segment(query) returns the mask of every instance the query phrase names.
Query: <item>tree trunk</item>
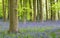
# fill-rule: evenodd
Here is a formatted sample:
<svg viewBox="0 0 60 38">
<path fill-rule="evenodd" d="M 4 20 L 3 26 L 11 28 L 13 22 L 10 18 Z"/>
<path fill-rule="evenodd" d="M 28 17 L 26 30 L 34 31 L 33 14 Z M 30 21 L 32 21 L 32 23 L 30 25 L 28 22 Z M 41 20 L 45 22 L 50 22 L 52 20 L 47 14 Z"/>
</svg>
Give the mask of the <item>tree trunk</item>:
<svg viewBox="0 0 60 38">
<path fill-rule="evenodd" d="M 31 17 L 32 21 L 34 21 L 33 17 L 34 17 L 33 13 L 34 15 L 33 10 L 33 0 L 28 0 L 31 1 L 31 10 L 32 14 L 31 12 L 32 16 Z"/>
<path fill-rule="evenodd" d="M 10 32 L 14 32 L 12 33 L 18 32 L 18 17 L 17 6 L 18 8 L 17 1 L 19 0 L 9 0 L 9 7 L 10 5 L 9 11 L 10 9 L 9 13 L 10 19 L 9 17 L 10 23 L 9 33 Z"/>
<path fill-rule="evenodd" d="M 37 21 L 40 21 L 40 4 L 39 0 L 37 0 Z"/>
<path fill-rule="evenodd" d="M 7 19 L 6 12 L 6 7 L 5 2 L 6 1 L 2 0 L 3 10 L 3 20 L 5 23 Z"/>
<path fill-rule="evenodd" d="M 58 18 L 58 10 L 55 10 L 55 19 L 57 22 Z M 58 3 L 58 0 L 55 0 L 55 4 Z M 57 8 L 56 6 L 55 8 Z"/>
<path fill-rule="evenodd" d="M 30 9 L 32 9 L 32 5 L 31 0 L 29 0 L 29 3 L 30 7 L 29 5 Z M 32 21 L 32 10 L 30 13 L 30 21 Z"/>
<path fill-rule="evenodd" d="M 42 6 L 42 0 L 40 0 L 40 21 L 43 21 L 43 6 L 42 8 L 43 4 Z"/>
<path fill-rule="evenodd" d="M 48 20 L 48 12 L 49 14 L 48 10 L 49 12 L 48 4 L 48 0 L 46 0 L 46 20 Z"/>
<path fill-rule="evenodd" d="M 52 8 L 52 5 L 55 4 L 54 0 L 50 0 L 51 8 L 51 20 L 55 20 L 55 12 Z"/>
<path fill-rule="evenodd" d="M 36 21 L 36 15 L 37 11 L 36 6 L 37 5 L 36 2 L 37 4 L 36 0 L 33 0 L 33 7 L 34 15 L 33 20 Z"/>
</svg>

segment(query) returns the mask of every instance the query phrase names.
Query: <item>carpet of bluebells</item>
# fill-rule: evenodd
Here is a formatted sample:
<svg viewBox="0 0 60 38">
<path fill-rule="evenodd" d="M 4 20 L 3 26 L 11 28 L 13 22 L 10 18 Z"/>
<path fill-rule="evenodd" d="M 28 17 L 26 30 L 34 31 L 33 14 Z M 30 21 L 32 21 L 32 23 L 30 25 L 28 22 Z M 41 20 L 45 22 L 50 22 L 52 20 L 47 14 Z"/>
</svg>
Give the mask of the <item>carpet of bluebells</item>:
<svg viewBox="0 0 60 38">
<path fill-rule="evenodd" d="M 13 33 L 10 34 L 7 32 L 9 28 L 9 22 L 8 21 L 6 22 L 0 21 L 0 38 L 60 38 L 60 21 L 50 21 L 38 22 L 30 22 L 22 23 L 24 22 L 19 22 L 19 27 L 18 25 L 20 33 L 15 33 L 17 34 Z"/>
</svg>

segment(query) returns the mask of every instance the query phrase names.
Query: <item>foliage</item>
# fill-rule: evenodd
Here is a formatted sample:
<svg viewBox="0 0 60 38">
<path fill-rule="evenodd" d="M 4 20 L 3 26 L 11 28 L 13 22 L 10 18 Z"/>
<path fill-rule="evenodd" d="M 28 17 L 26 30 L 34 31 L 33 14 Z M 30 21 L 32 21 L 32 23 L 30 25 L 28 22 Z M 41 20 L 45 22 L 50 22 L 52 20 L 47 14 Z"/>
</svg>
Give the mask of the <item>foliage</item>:
<svg viewBox="0 0 60 38">
<path fill-rule="evenodd" d="M 18 16 L 22 18 L 24 17 L 23 14 L 27 14 L 27 20 L 30 20 L 30 15 L 31 11 L 32 11 L 30 7 L 29 2 L 26 2 L 25 6 L 26 4 L 26 7 L 21 5 L 21 3 L 18 4 L 19 6 L 17 10 L 18 10 L 19 14 Z"/>
<path fill-rule="evenodd" d="M 60 2 L 56 2 L 56 3 L 52 5 L 52 10 L 60 10 Z"/>
<path fill-rule="evenodd" d="M 2 10 L 2 5 L 0 1 L 0 17 L 2 18 L 3 15 Z"/>
</svg>

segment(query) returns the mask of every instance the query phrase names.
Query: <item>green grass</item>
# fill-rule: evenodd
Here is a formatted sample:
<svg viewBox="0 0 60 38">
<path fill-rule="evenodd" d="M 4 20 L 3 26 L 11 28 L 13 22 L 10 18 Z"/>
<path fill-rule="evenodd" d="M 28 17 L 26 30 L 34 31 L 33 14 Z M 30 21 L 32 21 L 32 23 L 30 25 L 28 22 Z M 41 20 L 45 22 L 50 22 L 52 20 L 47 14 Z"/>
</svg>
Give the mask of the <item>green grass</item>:
<svg viewBox="0 0 60 38">
<path fill-rule="evenodd" d="M 50 34 L 53 38 L 57 37 L 56 36 L 60 38 L 60 30 L 56 30 L 55 32 L 51 32 Z"/>
<path fill-rule="evenodd" d="M 46 30 L 50 30 L 54 27 L 30 27 L 26 28 L 20 28 L 20 32 L 29 32 L 27 31 L 32 32 L 44 32 Z"/>
<path fill-rule="evenodd" d="M 39 37 L 35 34 L 34 35 L 31 35 L 30 33 L 37 32 L 37 33 L 40 32 L 41 33 L 41 32 L 44 32 L 45 30 L 51 30 L 53 27 L 43 27 L 43 28 L 40 28 L 38 27 L 37 29 L 36 27 L 32 28 L 29 27 L 29 28 L 21 28 L 19 30 L 22 33 L 14 34 L 14 33 L 9 34 L 7 33 L 8 30 L 5 30 L 5 31 L 1 31 L 0 37 L 2 38 L 4 37 L 4 38 L 10 37 L 10 38 L 15 38 L 18 37 L 18 38 L 43 38 L 43 36 L 39 36 Z M 50 34 L 47 32 L 46 33 L 48 36 L 51 36 L 52 38 L 55 38 L 56 36 L 55 32 L 51 32 Z M 56 32 L 60 32 L 60 30 L 57 30 Z M 29 33 L 29 32 L 31 32 Z"/>
</svg>

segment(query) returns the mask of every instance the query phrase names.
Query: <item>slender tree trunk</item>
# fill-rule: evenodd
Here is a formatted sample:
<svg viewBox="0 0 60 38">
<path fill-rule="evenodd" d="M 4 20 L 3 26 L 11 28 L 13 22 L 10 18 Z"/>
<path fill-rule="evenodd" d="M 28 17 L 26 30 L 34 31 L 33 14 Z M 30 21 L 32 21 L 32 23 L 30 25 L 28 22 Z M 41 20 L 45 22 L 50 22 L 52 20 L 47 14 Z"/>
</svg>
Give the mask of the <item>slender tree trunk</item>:
<svg viewBox="0 0 60 38">
<path fill-rule="evenodd" d="M 10 14 L 9 16 L 10 11 L 9 7 L 10 9 L 10 2 L 9 1 L 11 0 L 8 0 L 8 20 L 9 18 Z"/>
<path fill-rule="evenodd" d="M 17 1 L 19 0 L 9 0 L 9 7 L 10 5 L 9 10 L 10 10 L 9 13 L 10 19 L 9 17 L 10 23 L 9 32 L 14 32 L 12 33 L 17 32 L 18 32 L 18 17 L 17 6 L 18 8 Z"/>
<path fill-rule="evenodd" d="M 31 4 L 32 16 L 32 22 L 33 20 L 33 0 L 31 0 Z"/>
<path fill-rule="evenodd" d="M 55 20 L 55 12 L 56 11 L 52 10 L 52 5 L 55 4 L 54 0 L 50 0 L 51 8 L 51 20 Z"/>
<path fill-rule="evenodd" d="M 46 20 L 48 20 L 48 12 L 49 14 L 48 10 L 49 12 L 49 6 L 48 8 L 49 3 L 48 5 L 48 0 L 46 0 Z"/>
<path fill-rule="evenodd" d="M 40 0 L 40 21 L 43 21 L 43 6 L 42 8 L 43 4 L 42 6 L 42 0 Z"/>
<path fill-rule="evenodd" d="M 58 9 L 58 20 L 60 20 L 60 13 Z M 59 3 L 59 0 L 56 1 Z"/>
<path fill-rule="evenodd" d="M 28 0 L 23 0 L 23 11 L 24 9 L 23 14 L 23 19 L 24 17 L 23 21 L 25 25 L 26 24 L 27 18 L 27 4 Z"/>
<path fill-rule="evenodd" d="M 58 18 L 58 10 L 55 10 L 55 19 L 57 22 Z M 55 0 L 55 4 L 58 3 L 58 0 Z M 56 6 L 56 8 L 57 8 L 57 7 Z"/>
<path fill-rule="evenodd" d="M 6 7 L 5 2 L 6 1 L 2 0 L 3 10 L 3 19 L 5 23 L 7 19 L 6 12 Z"/>
<path fill-rule="evenodd" d="M 31 6 L 29 6 L 31 10 L 32 8 L 32 4 L 31 0 L 29 0 L 29 4 Z M 30 13 L 30 21 L 32 21 L 32 10 Z"/>
<path fill-rule="evenodd" d="M 34 16 L 33 20 L 34 19 L 35 22 L 36 20 L 36 12 L 37 14 L 36 3 L 37 3 L 36 0 L 33 0 L 33 6 Z"/>
<path fill-rule="evenodd" d="M 40 4 L 39 0 L 37 0 L 37 21 L 40 21 Z"/>
<path fill-rule="evenodd" d="M 60 20 L 60 11 L 58 9 L 58 20 Z"/>
<path fill-rule="evenodd" d="M 24 1 L 23 0 L 19 0 L 19 4 L 21 6 L 21 9 L 23 9 L 23 3 Z M 22 14 L 22 16 L 19 16 L 21 19 L 22 22 L 24 19 L 23 17 L 25 16 Z M 23 13 L 23 12 L 22 13 Z M 20 13 L 21 14 L 21 13 Z"/>
<path fill-rule="evenodd" d="M 51 12 L 50 8 L 51 4 L 50 6 L 50 0 L 46 0 L 46 20 L 51 20 L 51 14 L 50 16 Z"/>
</svg>

